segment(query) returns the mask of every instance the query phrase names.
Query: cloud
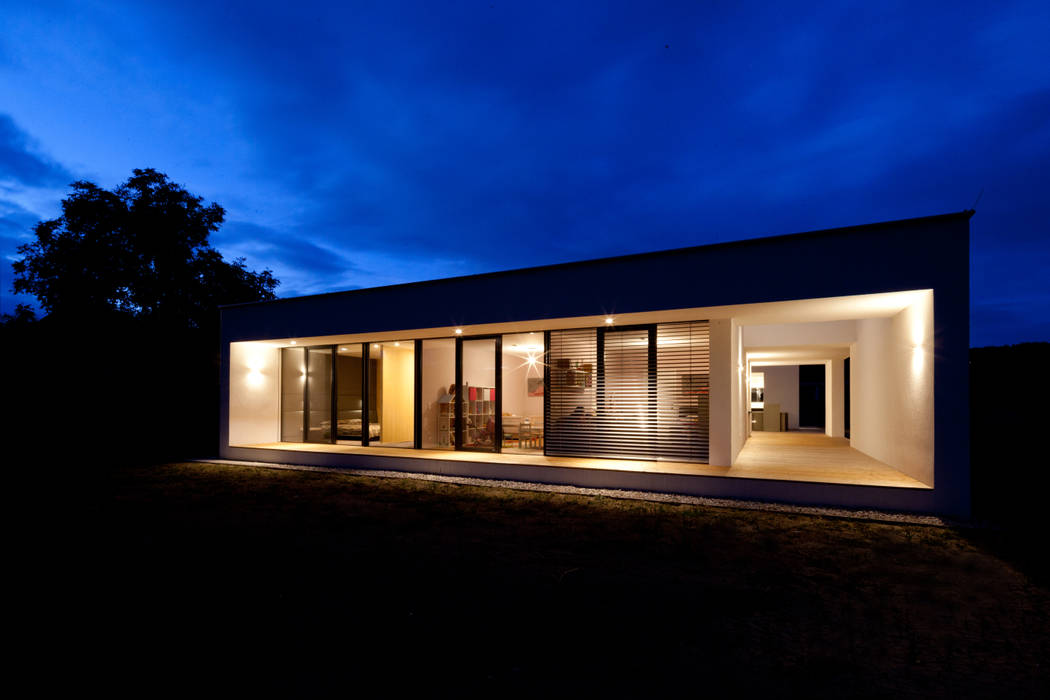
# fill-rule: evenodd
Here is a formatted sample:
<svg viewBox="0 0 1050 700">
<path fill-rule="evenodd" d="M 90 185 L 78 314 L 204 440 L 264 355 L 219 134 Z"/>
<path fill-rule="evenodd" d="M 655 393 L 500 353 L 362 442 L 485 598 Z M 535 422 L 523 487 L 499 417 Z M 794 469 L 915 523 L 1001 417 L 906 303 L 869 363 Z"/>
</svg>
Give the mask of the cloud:
<svg viewBox="0 0 1050 700">
<path fill-rule="evenodd" d="M 27 134 L 17 126 L 9 115 L 0 113 L 0 180 L 13 181 L 27 187 L 47 187 L 60 186 L 72 182 L 74 178 L 63 166 L 39 152 L 39 148 Z"/>
<path fill-rule="evenodd" d="M 974 226 L 974 298 L 988 305 L 1015 302 L 1032 310 L 1031 289 L 1018 279 L 1039 280 L 1048 235 L 1042 194 L 1050 183 L 1050 45 L 1040 31 L 1050 17 L 1046 2 L 964 3 L 948 14 L 909 3 L 815 3 L 787 9 L 762 3 L 605 4 L 600 11 L 571 4 L 333 4 L 311 7 L 262 0 L 247 8 L 188 0 L 177 4 L 126 3 L 117 9 L 79 11 L 69 31 L 44 9 L 46 42 L 27 42 L 63 57 L 58 47 L 91 44 L 85 92 L 68 91 L 50 101 L 95 100 L 66 110 L 90 119 L 89 156 L 59 153 L 61 162 L 120 168 L 149 152 L 157 168 L 228 209 L 229 223 L 214 238 L 224 255 L 244 255 L 252 268 L 271 267 L 282 280 L 281 296 L 494 270 L 960 210 L 985 191 Z M 0 124 L 0 172 L 24 181 L 56 182 L 56 166 L 8 119 Z M 61 114 L 37 121 L 11 108 L 21 123 L 32 123 L 53 149 L 66 140 L 43 125 L 63 122 Z M 976 336 L 1007 332 L 975 303 Z"/>
</svg>

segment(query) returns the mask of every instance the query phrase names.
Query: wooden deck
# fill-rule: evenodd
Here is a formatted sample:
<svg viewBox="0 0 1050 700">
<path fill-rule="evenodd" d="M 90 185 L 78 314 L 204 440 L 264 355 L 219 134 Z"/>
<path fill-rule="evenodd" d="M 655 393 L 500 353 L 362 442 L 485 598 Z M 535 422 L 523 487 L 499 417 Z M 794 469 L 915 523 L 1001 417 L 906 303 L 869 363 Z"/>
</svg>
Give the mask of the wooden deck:
<svg viewBox="0 0 1050 700">
<path fill-rule="evenodd" d="M 832 438 L 820 433 L 798 432 L 753 432 L 727 475 L 736 477 L 844 484 L 870 485 L 926 489 L 931 487 L 851 447 L 846 438 Z"/>
<path fill-rule="evenodd" d="M 260 449 L 383 456 L 405 458 L 555 467 L 575 469 L 599 469 L 640 472 L 857 485 L 869 485 L 919 489 L 926 489 L 930 487 L 850 447 L 847 439 L 826 437 L 822 434 L 797 432 L 775 433 L 756 432 L 746 443 L 733 467 L 679 462 L 563 457 L 510 453 L 459 452 L 451 450 L 418 450 L 402 448 L 280 442 L 234 446 Z"/>
</svg>

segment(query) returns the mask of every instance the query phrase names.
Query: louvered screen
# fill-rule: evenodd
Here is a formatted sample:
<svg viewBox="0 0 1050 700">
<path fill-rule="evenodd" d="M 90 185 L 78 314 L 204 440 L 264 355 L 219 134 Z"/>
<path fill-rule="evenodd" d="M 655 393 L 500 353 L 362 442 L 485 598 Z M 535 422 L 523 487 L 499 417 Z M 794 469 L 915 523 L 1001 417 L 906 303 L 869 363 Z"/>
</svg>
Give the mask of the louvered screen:
<svg viewBox="0 0 1050 700">
<path fill-rule="evenodd" d="M 656 422 L 656 458 L 681 461 L 707 462 L 709 457 L 709 388 L 710 364 L 709 324 L 705 321 L 683 323 L 657 325 Z"/>
<path fill-rule="evenodd" d="M 550 331 L 548 406 L 546 449 L 547 455 L 612 457 L 706 462 L 708 458 L 709 398 L 709 325 L 703 321 L 628 328 Z M 654 335 L 657 347 L 649 347 Z"/>
<path fill-rule="evenodd" d="M 547 415 L 545 421 L 545 450 L 548 455 L 578 456 L 594 454 L 592 446 L 596 432 L 595 424 L 597 412 L 595 379 L 597 368 L 597 334 L 594 328 L 551 331 L 548 358 L 549 384 L 547 395 Z"/>
<path fill-rule="evenodd" d="M 648 458 L 654 452 L 652 443 L 654 422 L 650 404 L 652 396 L 649 367 L 649 329 L 641 329 L 604 332 L 603 376 L 599 378 L 599 422 L 602 429 L 601 446 L 603 454 L 628 458 Z"/>
</svg>

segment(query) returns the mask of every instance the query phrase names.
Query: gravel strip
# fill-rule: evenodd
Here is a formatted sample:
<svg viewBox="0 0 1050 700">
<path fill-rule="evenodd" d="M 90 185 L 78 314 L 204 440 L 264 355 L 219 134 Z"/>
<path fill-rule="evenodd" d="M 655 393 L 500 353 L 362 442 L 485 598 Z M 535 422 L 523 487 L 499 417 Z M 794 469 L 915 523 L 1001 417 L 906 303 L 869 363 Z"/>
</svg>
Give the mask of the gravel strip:
<svg viewBox="0 0 1050 700">
<path fill-rule="evenodd" d="M 934 516 L 871 510 L 854 510 L 706 497 L 667 493 L 582 487 L 507 480 L 489 479 L 385 470 L 373 470 L 333 467 L 324 467 L 222 459 L 195 459 L 188 462 L 235 466 L 249 466 L 283 470 L 318 472 L 384 478 L 411 479 L 462 485 L 586 496 L 601 496 L 611 498 L 667 503 L 818 516 L 845 519 L 942 527 L 965 527 L 970 525 Z"/>
</svg>

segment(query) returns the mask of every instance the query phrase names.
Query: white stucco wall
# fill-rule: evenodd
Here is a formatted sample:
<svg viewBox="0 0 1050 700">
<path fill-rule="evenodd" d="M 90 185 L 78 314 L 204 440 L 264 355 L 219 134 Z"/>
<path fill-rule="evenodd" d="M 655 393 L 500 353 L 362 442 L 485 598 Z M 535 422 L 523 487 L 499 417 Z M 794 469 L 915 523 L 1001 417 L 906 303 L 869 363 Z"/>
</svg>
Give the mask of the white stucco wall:
<svg viewBox="0 0 1050 700">
<path fill-rule="evenodd" d="M 845 433 L 844 427 L 845 389 L 844 359 L 835 359 L 825 362 L 825 417 L 826 435 L 833 437 L 844 437 Z"/>
<path fill-rule="evenodd" d="M 919 300 L 891 318 L 865 319 L 857 322 L 857 340 L 851 354 L 851 446 L 931 486 L 934 484 L 933 336 L 933 300 L 931 292 L 926 292 Z"/>
<path fill-rule="evenodd" d="M 731 319 L 715 319 L 710 322 L 710 382 L 709 465 L 730 466 L 735 455 L 733 441 L 735 379 L 737 373 Z"/>
<path fill-rule="evenodd" d="M 230 344 L 229 445 L 280 442 L 280 351 L 277 347 L 261 343 L 243 342 Z"/>
<path fill-rule="evenodd" d="M 748 409 L 750 402 L 750 393 L 746 368 L 746 358 L 743 339 L 743 327 L 733 318 L 730 330 L 732 343 L 731 352 L 734 359 L 732 371 L 733 384 L 732 404 L 730 408 L 731 422 L 731 464 L 735 461 L 746 440 L 749 426 Z"/>
</svg>

